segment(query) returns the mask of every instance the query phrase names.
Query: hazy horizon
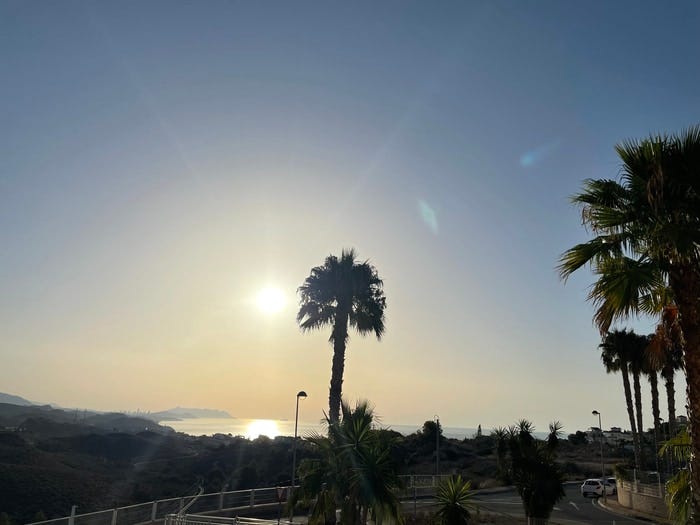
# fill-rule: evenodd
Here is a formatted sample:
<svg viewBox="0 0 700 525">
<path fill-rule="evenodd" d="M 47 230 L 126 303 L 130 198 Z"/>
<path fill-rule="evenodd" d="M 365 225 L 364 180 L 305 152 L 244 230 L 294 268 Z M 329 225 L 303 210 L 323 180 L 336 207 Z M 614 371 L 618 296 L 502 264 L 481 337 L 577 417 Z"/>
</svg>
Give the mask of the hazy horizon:
<svg viewBox="0 0 700 525">
<path fill-rule="evenodd" d="M 612 2 L 354 2 L 350 4 L 162 1 L 117 3 L 0 0 L 1 109 L 4 124 L 0 130 L 0 275 L 1 391 L 69 406 L 154 410 L 177 405 L 222 409 L 241 417 L 293 418 L 297 391 L 308 392 L 300 411 L 305 421 L 327 410 L 331 360 L 330 331 L 301 334 L 296 322 L 296 288 L 325 257 L 351 247 L 376 267 L 385 284 L 387 331 L 381 342 L 350 333 L 343 386 L 346 400 L 369 399 L 384 420 L 421 422 L 438 415 L 445 426 L 500 426 L 527 417 L 540 429 L 559 419 L 567 432 L 598 424 L 591 410 L 601 411 L 604 428 L 627 421 L 620 376 L 605 374 L 597 347 L 600 340 L 586 296 L 593 277 L 584 270 L 564 284 L 555 270 L 560 253 L 588 237 L 569 198 L 586 178 L 617 178 L 616 143 L 656 132 L 675 132 L 698 122 L 700 105 L 700 54 L 699 3 Z M 624 325 L 649 334 L 655 321 L 643 318 Z M 682 411 L 685 385 L 678 374 L 676 406 Z M 651 422 L 649 387 L 644 383 L 645 418 Z"/>
<path fill-rule="evenodd" d="M 141 415 L 150 415 L 175 409 L 192 410 L 220 410 L 226 412 L 230 417 L 226 418 L 214 417 L 195 417 L 191 418 L 179 417 L 175 420 L 165 419 L 158 422 L 162 425 L 171 426 L 174 430 L 194 435 L 200 435 L 186 430 L 197 428 L 200 424 L 206 427 L 219 426 L 225 427 L 228 421 L 230 425 L 237 428 L 250 422 L 259 421 L 271 421 L 288 424 L 289 428 L 293 430 L 294 418 L 242 417 L 214 407 L 185 407 L 178 405 L 154 410 L 128 409 L 104 410 L 99 408 L 83 406 L 63 406 L 51 401 L 41 401 L 28 399 L 22 395 L 18 396 L 36 405 L 48 405 L 54 408 L 62 410 L 88 411 L 100 413 L 115 412 L 137 417 Z M 498 427 L 506 428 L 517 423 L 517 421 L 505 422 L 488 427 L 477 422 L 476 426 L 446 425 L 441 421 L 441 426 L 446 437 L 456 438 L 471 437 L 481 424 L 484 435 Z M 404 434 L 407 429 L 420 430 L 426 421 L 435 421 L 434 417 L 418 422 L 387 422 L 378 412 L 375 416 L 375 424 L 383 428 L 392 428 Z M 325 416 L 316 420 L 299 418 L 299 435 L 304 436 L 301 429 L 312 429 L 317 430 L 323 427 L 325 420 Z M 589 428 L 598 426 L 591 424 L 583 428 L 569 429 L 562 429 L 563 438 L 577 431 L 585 431 Z M 604 430 L 608 430 L 612 427 L 620 427 L 625 433 L 630 431 L 622 424 L 613 423 L 604 426 Z M 548 434 L 548 428 L 535 428 L 535 435 L 541 438 Z M 226 434 L 227 432 L 217 430 L 206 434 L 217 432 Z M 462 431 L 467 433 L 462 435 Z M 280 433 L 276 435 L 286 435 Z"/>
</svg>

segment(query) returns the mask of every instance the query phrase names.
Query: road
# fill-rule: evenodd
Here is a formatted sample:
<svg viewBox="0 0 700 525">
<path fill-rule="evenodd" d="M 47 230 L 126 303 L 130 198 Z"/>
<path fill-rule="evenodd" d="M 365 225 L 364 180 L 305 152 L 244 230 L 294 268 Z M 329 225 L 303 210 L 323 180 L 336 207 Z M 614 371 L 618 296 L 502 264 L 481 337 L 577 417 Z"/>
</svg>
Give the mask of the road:
<svg viewBox="0 0 700 525">
<path fill-rule="evenodd" d="M 578 484 L 575 485 L 565 485 L 566 496 L 556 505 L 550 520 L 550 524 L 571 525 L 629 525 L 650 524 L 650 522 L 627 517 L 612 513 L 601 507 L 595 498 L 585 498 L 580 495 L 580 489 Z M 522 503 L 514 488 L 507 491 L 487 494 L 482 493 L 477 495 L 475 499 L 481 509 L 493 512 L 515 516 L 523 516 Z"/>
</svg>

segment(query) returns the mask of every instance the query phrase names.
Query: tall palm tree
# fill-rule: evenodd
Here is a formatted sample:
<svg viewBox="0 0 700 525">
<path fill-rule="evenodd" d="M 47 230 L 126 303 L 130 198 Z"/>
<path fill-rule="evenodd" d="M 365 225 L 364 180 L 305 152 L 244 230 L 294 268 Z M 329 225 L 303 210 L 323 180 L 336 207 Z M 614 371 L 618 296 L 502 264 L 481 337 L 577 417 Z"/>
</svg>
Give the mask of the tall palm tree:
<svg viewBox="0 0 700 525">
<path fill-rule="evenodd" d="M 357 262 L 355 250 L 342 250 L 340 258 L 330 254 L 325 260 L 322 266 L 314 267 L 298 290 L 300 297 L 300 308 L 297 315 L 297 321 L 302 331 L 320 329 L 327 326 L 331 327 L 330 342 L 333 346 L 333 355 L 329 397 L 329 416 L 332 423 L 339 421 L 346 347 L 349 327 L 356 329 L 362 336 L 373 332 L 379 340 L 385 331 L 385 317 L 386 299 L 383 292 L 383 282 L 379 277 L 375 267 L 367 262 Z"/>
<path fill-rule="evenodd" d="M 631 331 L 631 346 L 629 350 L 629 367 L 632 375 L 635 406 L 636 422 L 638 437 L 640 444 L 640 467 L 645 469 L 645 445 L 644 440 L 645 435 L 643 419 L 642 396 L 641 385 L 641 377 L 645 369 L 645 350 L 648 345 L 646 337 L 637 334 Z"/>
<path fill-rule="evenodd" d="M 640 438 L 635 417 L 632 393 L 630 379 L 629 364 L 636 338 L 636 334 L 622 330 L 615 330 L 606 334 L 603 341 L 599 346 L 601 353 L 601 357 L 607 373 L 621 372 L 622 379 L 627 411 L 633 440 L 633 445 L 635 461 L 635 465 L 638 469 L 640 465 L 641 446 Z"/>
<path fill-rule="evenodd" d="M 660 372 L 665 384 L 667 403 L 669 436 L 675 435 L 675 372 L 683 369 L 683 351 L 684 341 L 678 318 L 678 309 L 673 303 L 664 307 L 659 324 L 656 329 L 655 333 L 651 338 L 647 351 L 649 359 Z"/>
<path fill-rule="evenodd" d="M 652 136 L 648 139 L 625 142 L 615 148 L 622 161 L 622 173 L 620 182 L 609 180 L 586 180 L 583 191 L 574 198 L 574 202 L 582 206 L 584 223 L 595 236 L 590 241 L 575 246 L 563 254 L 559 268 L 564 279 L 583 266 L 590 265 L 598 279 L 588 296 L 597 307 L 595 320 L 601 330 L 614 321 L 642 313 L 657 314 L 670 301 L 658 291 L 667 288 L 679 310 L 679 323 L 685 340 L 684 355 L 687 379 L 688 413 L 691 426 L 691 521 L 700 524 L 700 300 L 700 157 L 700 126 L 694 126 L 675 136 Z M 634 286 L 625 286 L 615 279 L 621 268 L 628 275 L 624 281 Z"/>
<path fill-rule="evenodd" d="M 652 414 L 654 426 L 654 434 L 655 442 L 659 443 L 660 419 L 659 397 L 658 382 L 658 369 L 652 361 L 646 359 L 644 363 L 643 372 L 646 375 L 650 385 L 651 394 Z"/>
</svg>

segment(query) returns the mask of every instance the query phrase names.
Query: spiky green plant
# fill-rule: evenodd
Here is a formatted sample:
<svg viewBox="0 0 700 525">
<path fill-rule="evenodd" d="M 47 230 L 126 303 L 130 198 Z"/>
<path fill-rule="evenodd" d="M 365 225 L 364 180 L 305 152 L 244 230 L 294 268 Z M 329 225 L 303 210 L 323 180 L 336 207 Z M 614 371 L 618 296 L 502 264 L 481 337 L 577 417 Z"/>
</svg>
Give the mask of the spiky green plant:
<svg viewBox="0 0 700 525">
<path fill-rule="evenodd" d="M 471 523 L 471 511 L 476 509 L 476 505 L 473 499 L 473 493 L 471 490 L 471 481 L 465 480 L 459 474 L 442 481 L 438 487 L 437 493 L 438 509 L 436 516 L 439 522 L 443 525 L 467 525 Z"/>
<path fill-rule="evenodd" d="M 366 525 L 370 516 L 375 523 L 388 522 L 400 525 L 403 521 L 397 491 L 401 484 L 391 457 L 391 442 L 380 438 L 378 429 L 373 428 L 374 414 L 372 407 L 365 401 L 358 401 L 353 409 L 345 401 L 341 405 L 341 420 L 334 424 L 327 417 L 328 435 L 315 434 L 307 438 L 319 453 L 320 459 L 302 461 L 299 471 L 301 486 L 300 497 L 313 504 L 309 525 L 324 525 L 335 522 L 336 509 L 340 509 L 342 525 Z"/>
</svg>

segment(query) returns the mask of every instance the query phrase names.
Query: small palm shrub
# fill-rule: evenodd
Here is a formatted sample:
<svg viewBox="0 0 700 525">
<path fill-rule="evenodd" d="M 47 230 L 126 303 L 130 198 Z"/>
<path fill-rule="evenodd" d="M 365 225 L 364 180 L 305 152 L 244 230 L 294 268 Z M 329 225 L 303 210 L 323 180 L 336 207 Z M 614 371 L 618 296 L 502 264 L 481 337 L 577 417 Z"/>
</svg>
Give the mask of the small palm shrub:
<svg viewBox="0 0 700 525">
<path fill-rule="evenodd" d="M 437 520 L 441 525 L 467 525 L 472 523 L 470 510 L 475 510 L 475 504 L 472 498 L 471 482 L 462 478 L 460 474 L 449 478 L 440 483 L 437 493 L 437 498 L 439 509 L 436 514 Z"/>
</svg>

